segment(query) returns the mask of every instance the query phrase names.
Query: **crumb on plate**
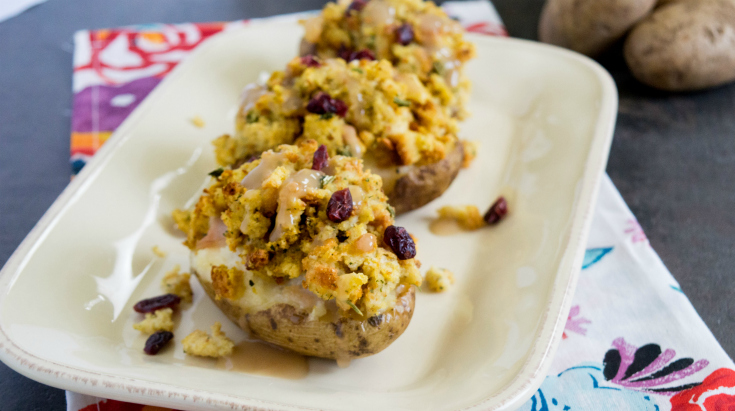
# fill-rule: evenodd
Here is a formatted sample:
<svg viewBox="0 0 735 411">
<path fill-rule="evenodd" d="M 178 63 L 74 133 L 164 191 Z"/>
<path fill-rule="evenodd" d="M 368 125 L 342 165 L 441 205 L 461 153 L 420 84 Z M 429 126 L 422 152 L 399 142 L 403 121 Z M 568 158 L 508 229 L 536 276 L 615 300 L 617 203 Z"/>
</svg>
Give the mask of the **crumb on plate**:
<svg viewBox="0 0 735 411">
<path fill-rule="evenodd" d="M 212 335 L 210 336 L 205 332 L 200 330 L 196 330 L 183 339 L 182 342 L 184 348 L 184 352 L 189 355 L 218 358 L 230 355 L 233 351 L 234 347 L 233 341 L 226 337 L 225 333 L 221 331 L 221 322 L 217 322 L 211 327 Z"/>
<path fill-rule="evenodd" d="M 463 155 L 462 168 L 468 168 L 476 157 L 478 149 L 479 143 L 478 141 L 459 140 L 463 147 Z"/>
<path fill-rule="evenodd" d="M 161 258 L 165 258 L 167 254 L 156 245 L 152 247 L 152 251 L 157 257 Z"/>
<path fill-rule="evenodd" d="M 442 292 L 447 290 L 450 285 L 454 284 L 455 280 L 453 273 L 447 269 L 439 268 L 432 266 L 427 272 L 425 278 L 427 284 L 430 290 L 434 292 Z"/>
<path fill-rule="evenodd" d="M 191 119 L 191 122 L 195 127 L 199 128 L 203 128 L 205 125 L 205 123 L 203 119 L 199 116 L 195 116 Z"/>
<path fill-rule="evenodd" d="M 166 331 L 170 332 L 174 329 L 173 317 L 173 310 L 169 307 L 164 309 L 157 310 L 154 312 L 145 314 L 145 319 L 140 322 L 133 325 L 133 328 L 145 334 L 152 334 L 158 331 Z"/>
<path fill-rule="evenodd" d="M 464 229 L 469 230 L 476 230 L 486 225 L 484 220 L 477 207 L 473 205 L 465 205 L 463 206 L 447 206 L 441 207 L 438 211 L 439 217 L 454 220 Z"/>
<path fill-rule="evenodd" d="M 190 283 L 190 273 L 180 273 L 180 265 L 175 265 L 173 269 L 165 274 L 162 280 L 161 285 L 162 290 L 166 293 L 175 294 L 181 298 L 182 302 L 191 303 L 193 298 L 193 294 Z"/>
</svg>

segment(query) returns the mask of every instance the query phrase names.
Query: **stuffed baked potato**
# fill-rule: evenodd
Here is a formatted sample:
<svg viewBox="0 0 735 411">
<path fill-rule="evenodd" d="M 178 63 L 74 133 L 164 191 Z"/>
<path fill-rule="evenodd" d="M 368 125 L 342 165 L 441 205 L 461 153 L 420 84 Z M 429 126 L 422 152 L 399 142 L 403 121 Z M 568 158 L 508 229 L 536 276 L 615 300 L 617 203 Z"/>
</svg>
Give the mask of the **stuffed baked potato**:
<svg viewBox="0 0 735 411">
<path fill-rule="evenodd" d="M 420 0 L 341 0 L 335 3 L 327 3 L 320 14 L 302 22 L 305 32 L 300 49 L 301 56 L 312 54 L 322 58 L 340 57 L 348 61 L 367 57 L 389 61 L 399 72 L 413 74 L 450 109 L 452 116 L 463 119 L 467 114 L 465 106 L 471 84 L 463 72 L 464 64 L 476 55 L 474 44 L 465 40 L 463 27 L 432 2 Z"/>
<path fill-rule="evenodd" d="M 254 336 L 305 355 L 344 360 L 376 354 L 393 342 L 407 327 L 413 313 L 414 287 L 421 284 L 413 239 L 404 229 L 393 225 L 393 211 L 381 189 L 381 179 L 363 169 L 361 160 L 353 157 L 329 156 L 327 147 L 312 140 L 304 140 L 295 145 L 282 145 L 235 169 L 217 170 L 212 185 L 206 189 L 193 209 L 173 213 L 176 224 L 188 235 L 185 243 L 191 250 L 192 270 L 208 294 L 229 318 Z"/>
<path fill-rule="evenodd" d="M 237 165 L 279 145 L 312 139 L 326 146 L 330 155 L 340 154 L 364 159 L 367 168 L 381 176 L 386 195 L 399 214 L 424 205 L 444 192 L 456 176 L 464 160 L 463 146 L 457 138 L 457 122 L 449 109 L 435 94 L 452 94 L 442 83 L 425 87 L 416 74 L 398 72 L 386 61 L 356 60 L 348 63 L 341 59 L 320 59 L 309 56 L 292 60 L 285 71 L 273 73 L 266 86 L 251 86 L 245 90 L 234 136 L 225 135 L 214 141 L 217 161 L 224 166 Z"/>
</svg>

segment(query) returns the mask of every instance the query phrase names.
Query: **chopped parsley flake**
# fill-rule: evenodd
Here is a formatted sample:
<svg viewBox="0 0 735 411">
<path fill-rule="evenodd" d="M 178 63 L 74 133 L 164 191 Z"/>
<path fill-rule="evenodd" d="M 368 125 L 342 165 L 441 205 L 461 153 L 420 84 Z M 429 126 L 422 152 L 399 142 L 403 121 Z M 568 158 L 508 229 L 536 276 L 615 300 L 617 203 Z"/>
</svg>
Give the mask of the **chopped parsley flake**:
<svg viewBox="0 0 735 411">
<path fill-rule="evenodd" d="M 257 122 L 259 119 L 259 115 L 253 110 L 252 110 L 248 112 L 246 116 L 246 121 L 248 124 Z"/>
<path fill-rule="evenodd" d="M 398 97 L 394 97 L 394 99 L 393 100 L 395 104 L 401 107 L 406 107 L 410 106 L 410 102 L 404 99 L 402 99 Z"/>
<path fill-rule="evenodd" d="M 349 300 L 347 300 L 347 303 L 358 315 L 363 316 L 363 313 Z"/>
<path fill-rule="evenodd" d="M 219 178 L 224 171 L 224 168 L 219 168 L 209 173 L 209 175 L 215 178 Z"/>
<path fill-rule="evenodd" d="M 330 183 L 337 177 L 334 176 L 326 175 L 322 177 L 320 181 L 320 188 L 323 188 Z"/>
<path fill-rule="evenodd" d="M 443 64 L 439 62 L 434 62 L 432 66 L 433 71 L 440 75 L 442 75 L 445 73 L 445 69 Z"/>
<path fill-rule="evenodd" d="M 351 151 L 350 151 L 349 147 L 344 147 L 342 148 L 337 150 L 337 154 L 348 157 L 351 157 L 352 155 Z"/>
</svg>

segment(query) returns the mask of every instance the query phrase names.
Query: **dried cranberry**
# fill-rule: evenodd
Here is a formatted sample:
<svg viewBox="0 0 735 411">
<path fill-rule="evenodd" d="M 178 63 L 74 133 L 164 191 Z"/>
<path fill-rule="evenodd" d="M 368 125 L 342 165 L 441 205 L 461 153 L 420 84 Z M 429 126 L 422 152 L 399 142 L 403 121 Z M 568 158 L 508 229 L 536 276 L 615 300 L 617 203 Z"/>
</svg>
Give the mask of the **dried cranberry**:
<svg viewBox="0 0 735 411">
<path fill-rule="evenodd" d="M 410 24 L 404 24 L 396 28 L 395 32 L 396 42 L 404 46 L 410 44 L 414 39 L 414 30 Z"/>
<path fill-rule="evenodd" d="M 320 67 L 321 63 L 312 55 L 308 55 L 301 57 L 300 62 L 304 65 L 308 67 Z"/>
<path fill-rule="evenodd" d="M 347 105 L 342 100 L 331 98 L 328 93 L 319 92 L 311 99 L 307 105 L 307 111 L 317 114 L 322 114 L 333 113 L 343 117 L 346 115 L 347 109 Z"/>
<path fill-rule="evenodd" d="M 501 196 L 496 200 L 485 214 L 484 219 L 486 223 L 491 225 L 496 224 L 502 219 L 504 218 L 508 211 L 507 201 Z"/>
<path fill-rule="evenodd" d="M 343 101 L 338 99 L 332 99 L 331 103 L 335 114 L 336 114 L 341 117 L 343 117 L 346 115 L 348 108 L 347 104 Z"/>
<path fill-rule="evenodd" d="M 359 60 L 368 60 L 372 61 L 375 60 L 375 56 L 373 52 L 371 50 L 367 49 L 361 49 L 363 50 L 352 52 L 351 54 L 348 61 Z"/>
<path fill-rule="evenodd" d="M 167 345 L 169 341 L 173 338 L 173 333 L 166 331 L 158 331 L 150 336 L 146 341 L 144 349 L 144 352 L 149 355 L 156 355 L 163 347 Z"/>
<path fill-rule="evenodd" d="M 368 1 L 362 0 L 354 0 L 348 7 L 346 10 L 345 15 L 349 15 L 350 11 L 354 10 L 358 12 L 362 10 L 366 5 Z"/>
<path fill-rule="evenodd" d="M 352 196 L 348 188 L 333 193 L 328 203 L 327 210 L 327 216 L 330 221 L 339 223 L 349 218 L 352 212 L 353 208 Z"/>
<path fill-rule="evenodd" d="M 337 52 L 338 56 L 339 57 L 346 61 L 350 61 L 350 58 L 353 52 L 353 50 L 347 48 L 343 45 L 340 45 L 340 47 Z"/>
<path fill-rule="evenodd" d="M 396 255 L 399 260 L 404 260 L 414 258 L 416 254 L 415 244 L 412 238 L 405 228 L 392 225 L 385 229 L 384 234 L 384 241 Z"/>
<path fill-rule="evenodd" d="M 320 145 L 313 155 L 313 162 L 312 169 L 319 171 L 327 165 L 329 158 L 326 145 Z"/>
<path fill-rule="evenodd" d="M 369 49 L 363 49 L 358 51 L 354 51 L 345 47 L 342 45 L 338 51 L 338 56 L 348 62 L 355 60 L 375 60 L 375 56 L 373 52 Z"/>
<path fill-rule="evenodd" d="M 150 313 L 160 309 L 169 308 L 173 308 L 177 306 L 180 302 L 180 297 L 174 294 L 167 294 L 159 296 L 142 300 L 135 304 L 134 309 L 136 312 L 143 313 Z"/>
</svg>

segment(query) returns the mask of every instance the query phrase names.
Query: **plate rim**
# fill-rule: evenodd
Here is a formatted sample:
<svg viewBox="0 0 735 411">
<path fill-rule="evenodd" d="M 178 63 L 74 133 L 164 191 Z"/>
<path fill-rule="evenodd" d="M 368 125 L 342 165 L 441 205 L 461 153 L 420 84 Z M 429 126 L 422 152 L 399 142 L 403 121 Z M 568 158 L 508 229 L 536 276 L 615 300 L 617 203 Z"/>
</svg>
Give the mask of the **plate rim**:
<svg viewBox="0 0 735 411">
<path fill-rule="evenodd" d="M 541 385 L 551 364 L 551 360 L 561 339 L 567 313 L 570 308 L 584 254 L 583 240 L 587 238 L 592 222 L 593 212 L 609 154 L 617 115 L 618 95 L 614 80 L 606 70 L 592 59 L 569 50 L 528 40 L 468 33 L 468 37 L 476 42 L 508 43 L 544 53 L 549 53 L 584 66 L 594 74 L 601 88 L 601 104 L 579 186 L 579 195 L 573 209 L 569 236 L 557 269 L 550 296 L 529 354 L 515 377 L 499 391 L 461 410 L 506 409 L 527 400 L 532 392 Z M 100 397 L 132 402 L 144 401 L 151 405 L 183 407 L 223 408 L 264 411 L 279 410 L 316 410 L 316 408 L 289 405 L 155 382 L 86 370 L 44 359 L 25 350 L 14 342 L 3 328 L 0 320 L 0 360 L 18 373 L 47 385 Z M 129 131 L 168 88 L 168 83 L 172 83 L 188 69 L 188 62 L 208 52 L 219 38 L 263 25 L 294 25 L 290 22 L 256 22 L 214 35 L 206 40 L 169 74 L 123 122 L 83 169 L 62 192 L 11 255 L 0 272 L 0 304 L 4 299 L 39 244 L 56 224 L 56 218 L 67 209 L 103 169 L 118 147 L 128 139 Z M 489 408 L 487 403 L 500 396 L 506 398 Z M 529 367 L 534 367 L 531 376 L 519 381 Z M 557 318 L 553 321 L 547 319 L 555 313 Z"/>
</svg>

